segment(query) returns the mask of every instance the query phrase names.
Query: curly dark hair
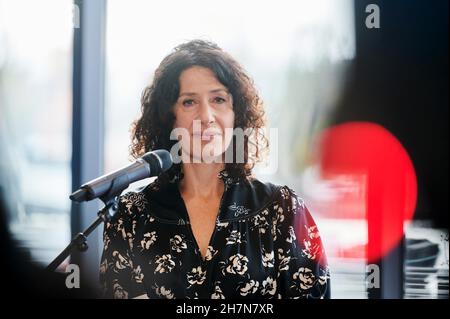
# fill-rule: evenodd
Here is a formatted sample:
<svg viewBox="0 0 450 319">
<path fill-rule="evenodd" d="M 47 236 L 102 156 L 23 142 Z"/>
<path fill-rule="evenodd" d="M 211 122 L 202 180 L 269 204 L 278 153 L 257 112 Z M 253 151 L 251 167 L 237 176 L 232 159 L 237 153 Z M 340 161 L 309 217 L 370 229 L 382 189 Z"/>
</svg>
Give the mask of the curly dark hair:
<svg viewBox="0 0 450 319">
<path fill-rule="evenodd" d="M 185 70 L 194 66 L 200 66 L 210 69 L 221 83 L 228 89 L 233 98 L 233 110 L 235 114 L 235 121 L 234 128 L 250 129 L 251 131 L 263 128 L 265 123 L 265 115 L 262 101 L 258 94 L 253 81 L 239 63 L 214 43 L 202 40 L 193 40 L 177 46 L 169 55 L 164 58 L 156 70 L 151 84 L 144 89 L 141 99 L 141 117 L 132 124 L 132 142 L 130 146 L 130 152 L 134 159 L 149 151 L 157 149 L 165 149 L 169 151 L 177 141 L 170 140 L 170 134 L 175 122 L 175 116 L 173 110 L 174 105 L 179 97 L 180 86 L 179 81 L 180 74 Z M 243 178 L 250 176 L 255 162 L 261 161 L 261 156 L 268 147 L 268 140 L 261 130 L 257 130 L 259 137 L 256 142 L 244 135 L 244 163 L 226 163 L 225 169 L 230 177 Z M 181 171 L 181 164 L 177 164 L 161 176 L 171 179 Z M 249 155 L 255 160 L 251 164 L 249 161 Z M 253 144 L 252 150 L 248 147 L 249 142 Z M 232 145 L 236 145 L 235 136 Z"/>
</svg>

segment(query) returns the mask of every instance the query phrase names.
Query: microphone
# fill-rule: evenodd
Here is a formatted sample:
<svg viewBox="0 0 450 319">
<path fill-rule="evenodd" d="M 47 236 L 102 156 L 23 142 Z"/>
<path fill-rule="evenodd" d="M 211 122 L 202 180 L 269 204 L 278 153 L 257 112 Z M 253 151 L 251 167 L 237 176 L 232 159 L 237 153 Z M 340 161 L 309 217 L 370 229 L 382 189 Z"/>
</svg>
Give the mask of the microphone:
<svg viewBox="0 0 450 319">
<path fill-rule="evenodd" d="M 87 201 L 107 195 L 112 191 L 113 193 L 121 192 L 129 186 L 129 184 L 142 179 L 154 176 L 158 176 L 161 173 L 166 171 L 172 166 L 173 162 L 171 155 L 167 150 L 157 150 L 148 152 L 131 164 L 110 173 L 97 178 L 84 184 L 76 191 L 72 193 L 69 197 L 72 201 L 78 202 Z"/>
</svg>

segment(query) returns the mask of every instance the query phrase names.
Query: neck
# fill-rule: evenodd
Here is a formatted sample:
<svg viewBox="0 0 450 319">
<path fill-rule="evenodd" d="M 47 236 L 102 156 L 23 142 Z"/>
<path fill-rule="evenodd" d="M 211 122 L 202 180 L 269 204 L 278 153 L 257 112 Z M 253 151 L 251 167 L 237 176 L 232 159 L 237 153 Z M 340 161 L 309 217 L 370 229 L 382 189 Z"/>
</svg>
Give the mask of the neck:
<svg viewBox="0 0 450 319">
<path fill-rule="evenodd" d="M 187 163 L 183 165 L 183 174 L 184 176 L 180 183 L 180 189 L 183 194 L 188 197 L 212 198 L 223 195 L 224 185 L 222 181 L 218 176 L 219 172 L 224 169 L 224 163 Z"/>
</svg>

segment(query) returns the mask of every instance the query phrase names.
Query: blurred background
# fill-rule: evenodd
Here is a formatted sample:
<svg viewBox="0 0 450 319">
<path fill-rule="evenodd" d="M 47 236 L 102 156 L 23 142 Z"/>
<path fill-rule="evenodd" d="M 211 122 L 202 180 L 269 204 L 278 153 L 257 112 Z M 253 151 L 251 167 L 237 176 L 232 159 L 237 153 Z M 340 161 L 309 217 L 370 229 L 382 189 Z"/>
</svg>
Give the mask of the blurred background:
<svg viewBox="0 0 450 319">
<path fill-rule="evenodd" d="M 276 171 L 258 168 L 255 175 L 262 180 L 289 185 L 305 200 L 318 224 L 328 256 L 332 275 L 331 298 L 448 298 L 448 0 L 404 0 L 378 1 L 354 0 L 278 1 L 230 1 L 213 3 L 204 0 L 184 1 L 103 0 L 89 1 L 51 0 L 0 0 L 0 189 L 7 201 L 7 226 L 19 248 L 27 250 L 33 262 L 44 267 L 69 243 L 71 237 L 90 224 L 101 205 L 97 201 L 73 206 L 67 196 L 82 183 L 129 163 L 130 124 L 139 115 L 141 94 L 159 63 L 177 44 L 195 38 L 214 41 L 238 60 L 252 76 L 265 104 L 269 128 L 277 129 L 277 139 L 272 140 L 272 154 L 277 160 Z M 70 262 L 80 264 L 83 279 L 96 285 L 102 244 L 100 229 L 90 236 L 88 253 L 74 253 Z M 379 285 L 371 280 L 374 270 L 380 274 Z M 64 272 L 67 261 L 58 269 Z"/>
</svg>

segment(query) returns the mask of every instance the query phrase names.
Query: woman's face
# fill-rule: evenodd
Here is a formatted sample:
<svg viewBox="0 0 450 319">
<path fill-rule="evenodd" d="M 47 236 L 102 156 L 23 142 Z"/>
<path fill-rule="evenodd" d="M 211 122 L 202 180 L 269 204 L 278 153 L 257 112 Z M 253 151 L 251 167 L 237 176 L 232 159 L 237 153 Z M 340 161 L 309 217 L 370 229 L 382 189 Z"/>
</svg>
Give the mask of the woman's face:
<svg viewBox="0 0 450 319">
<path fill-rule="evenodd" d="M 180 87 L 179 96 L 174 107 L 174 113 L 176 118 L 174 128 L 183 132 L 180 139 L 184 162 L 188 159 L 195 162 L 205 162 L 220 161 L 222 155 L 228 147 L 232 139 L 232 133 L 234 125 L 234 119 L 233 102 L 232 97 L 227 88 L 219 82 L 215 75 L 210 69 L 198 66 L 194 66 L 182 72 L 179 79 Z"/>
</svg>

